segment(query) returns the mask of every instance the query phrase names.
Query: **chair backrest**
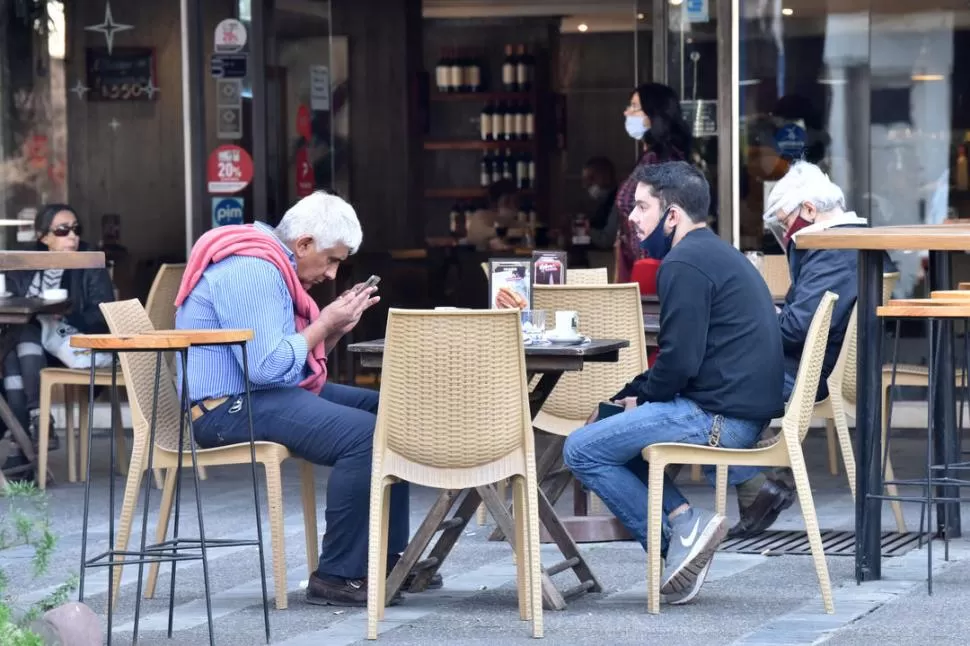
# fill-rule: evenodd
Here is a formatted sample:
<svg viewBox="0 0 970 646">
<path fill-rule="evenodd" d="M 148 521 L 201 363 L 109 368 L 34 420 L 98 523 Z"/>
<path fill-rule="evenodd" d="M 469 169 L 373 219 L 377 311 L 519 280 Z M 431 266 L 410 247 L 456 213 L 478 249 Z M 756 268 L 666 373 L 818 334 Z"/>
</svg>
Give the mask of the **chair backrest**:
<svg viewBox="0 0 970 646">
<path fill-rule="evenodd" d="M 599 285 L 536 286 L 534 293 L 534 308 L 547 311 L 547 327 L 555 311 L 577 311 L 581 333 L 593 338 L 629 340 L 630 346 L 619 351 L 619 361 L 615 363 L 587 363 L 582 371 L 565 373 L 561 378 L 542 408 L 542 413 L 569 420 L 585 420 L 597 403 L 613 395 L 634 377 L 648 369 L 641 300 L 638 286 L 634 283 Z"/>
<path fill-rule="evenodd" d="M 567 269 L 566 280 L 568 285 L 594 285 L 609 284 L 608 273 L 606 266 L 601 268 L 583 269 Z"/>
<path fill-rule="evenodd" d="M 760 272 L 768 286 L 772 296 L 780 298 L 786 295 L 791 284 L 790 273 L 787 256 L 774 254 L 775 255 L 763 255 L 760 268 Z"/>
<path fill-rule="evenodd" d="M 857 397 L 856 383 L 857 379 L 857 307 L 853 306 L 841 349 L 836 363 L 831 374 L 828 379 L 829 393 L 834 394 L 840 392 L 846 403 L 854 405 Z M 891 297 L 894 288 L 899 278 L 900 273 L 885 273 L 883 277 L 883 285 L 882 304 L 886 304 Z"/>
<path fill-rule="evenodd" d="M 174 329 L 176 308 L 174 303 L 186 266 L 185 264 L 171 264 L 167 263 L 161 265 L 155 277 L 147 298 L 145 307 L 149 318 L 155 329 L 160 330 Z"/>
<path fill-rule="evenodd" d="M 379 408 L 374 441 L 374 474 L 390 474 L 424 486 L 453 489 L 488 484 L 524 471 L 525 460 L 535 460 L 528 396 L 520 313 L 516 310 L 468 310 L 452 311 L 404 310 L 392 308 L 388 313 Z"/>
<path fill-rule="evenodd" d="M 808 431 L 814 408 L 816 395 L 820 381 L 822 366 L 826 349 L 834 306 L 839 296 L 831 292 L 825 292 L 812 319 L 801 358 L 793 392 L 782 422 L 784 438 L 788 443 L 799 445 Z"/>
<path fill-rule="evenodd" d="M 155 391 L 156 357 L 155 352 L 137 353 L 119 353 L 132 418 L 135 446 L 145 446 L 149 438 L 153 401 Z M 167 362 L 162 360 L 160 368 L 156 424 L 156 445 L 169 450 L 177 450 L 180 415 L 180 403 Z M 145 309 L 137 299 L 102 304 L 100 308 L 111 334 L 138 334 L 155 331 L 154 327 Z"/>
</svg>

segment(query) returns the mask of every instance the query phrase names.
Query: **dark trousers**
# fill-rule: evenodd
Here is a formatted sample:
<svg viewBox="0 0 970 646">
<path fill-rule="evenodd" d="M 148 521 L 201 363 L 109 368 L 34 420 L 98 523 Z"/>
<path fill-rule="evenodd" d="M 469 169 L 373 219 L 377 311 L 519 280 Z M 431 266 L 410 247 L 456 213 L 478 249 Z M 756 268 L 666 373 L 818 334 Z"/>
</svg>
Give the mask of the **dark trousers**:
<svg viewBox="0 0 970 646">
<path fill-rule="evenodd" d="M 325 519 L 326 526 L 317 574 L 354 579 L 365 578 L 367 569 L 369 516 L 373 437 L 379 398 L 376 391 L 328 383 L 318 396 L 300 388 L 284 388 L 252 392 L 255 440 L 281 443 L 296 455 L 313 463 L 333 467 L 328 481 Z M 199 418 L 194 424 L 195 436 L 200 446 L 209 448 L 249 441 L 248 418 L 244 396 L 233 398 Z M 404 551 L 409 537 L 409 503 L 407 482 L 393 485 L 390 496 L 389 555 Z"/>
<path fill-rule="evenodd" d="M 4 342 L 8 350 L 2 360 L 3 388 L 8 403 L 14 415 L 25 430 L 29 428 L 31 412 L 39 408 L 40 382 L 40 371 L 48 365 L 48 358 L 41 344 L 41 328 L 34 324 L 10 326 L 5 332 L 9 336 Z M 1 439 L 6 429 L 5 428 L 0 433 Z"/>
</svg>

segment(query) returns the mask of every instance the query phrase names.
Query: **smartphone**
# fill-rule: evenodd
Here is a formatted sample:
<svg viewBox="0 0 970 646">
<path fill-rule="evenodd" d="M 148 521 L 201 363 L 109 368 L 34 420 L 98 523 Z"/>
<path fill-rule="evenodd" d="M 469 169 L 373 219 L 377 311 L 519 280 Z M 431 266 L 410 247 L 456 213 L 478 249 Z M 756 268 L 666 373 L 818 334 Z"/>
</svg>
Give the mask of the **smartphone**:
<svg viewBox="0 0 970 646">
<path fill-rule="evenodd" d="M 371 287 L 375 287 L 381 280 L 380 276 L 375 275 L 371 275 L 366 282 L 362 284 L 357 291 L 357 293 Z"/>
<path fill-rule="evenodd" d="M 624 412 L 626 407 L 608 402 L 601 402 L 599 405 L 598 415 L 597 419 L 603 419 Z"/>
</svg>

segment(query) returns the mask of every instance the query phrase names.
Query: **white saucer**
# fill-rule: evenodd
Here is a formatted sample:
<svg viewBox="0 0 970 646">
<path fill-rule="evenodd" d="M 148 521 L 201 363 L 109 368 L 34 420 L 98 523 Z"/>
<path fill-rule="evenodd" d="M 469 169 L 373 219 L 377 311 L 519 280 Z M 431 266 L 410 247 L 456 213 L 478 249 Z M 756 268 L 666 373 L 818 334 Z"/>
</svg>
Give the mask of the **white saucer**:
<svg viewBox="0 0 970 646">
<path fill-rule="evenodd" d="M 68 300 L 68 298 L 49 299 L 41 297 L 41 299 L 44 303 L 49 304 L 54 304 L 64 302 Z"/>
<path fill-rule="evenodd" d="M 582 335 L 560 336 L 553 333 L 547 333 L 546 338 L 550 343 L 559 344 L 565 344 L 570 345 L 582 343 L 586 341 L 586 337 Z"/>
</svg>

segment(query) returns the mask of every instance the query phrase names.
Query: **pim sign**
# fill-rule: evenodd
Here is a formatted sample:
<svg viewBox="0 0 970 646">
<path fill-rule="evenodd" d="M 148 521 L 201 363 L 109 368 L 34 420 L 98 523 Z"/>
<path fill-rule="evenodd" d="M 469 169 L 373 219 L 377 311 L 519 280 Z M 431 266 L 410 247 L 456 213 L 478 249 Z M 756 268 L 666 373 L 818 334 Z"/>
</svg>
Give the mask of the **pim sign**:
<svg viewBox="0 0 970 646">
<path fill-rule="evenodd" d="M 212 227 L 217 227 L 227 225 L 236 225 L 243 224 L 244 220 L 244 199 L 240 197 L 214 197 L 212 200 Z"/>
</svg>

